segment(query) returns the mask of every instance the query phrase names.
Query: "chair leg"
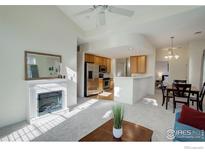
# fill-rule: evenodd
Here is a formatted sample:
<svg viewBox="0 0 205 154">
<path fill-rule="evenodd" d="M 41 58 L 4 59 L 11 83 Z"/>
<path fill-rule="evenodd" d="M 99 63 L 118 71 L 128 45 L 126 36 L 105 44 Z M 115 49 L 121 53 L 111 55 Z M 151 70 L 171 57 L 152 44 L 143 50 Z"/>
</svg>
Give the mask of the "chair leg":
<svg viewBox="0 0 205 154">
<path fill-rule="evenodd" d="M 197 106 L 197 110 L 199 110 L 199 102 L 196 102 Z"/>
<path fill-rule="evenodd" d="M 176 103 L 174 101 L 173 106 L 173 113 L 175 113 Z"/>
<path fill-rule="evenodd" d="M 168 107 L 169 98 L 166 98 L 166 109 L 167 111 Z"/>
<path fill-rule="evenodd" d="M 163 106 L 165 101 L 165 97 L 163 96 L 162 106 Z"/>
</svg>

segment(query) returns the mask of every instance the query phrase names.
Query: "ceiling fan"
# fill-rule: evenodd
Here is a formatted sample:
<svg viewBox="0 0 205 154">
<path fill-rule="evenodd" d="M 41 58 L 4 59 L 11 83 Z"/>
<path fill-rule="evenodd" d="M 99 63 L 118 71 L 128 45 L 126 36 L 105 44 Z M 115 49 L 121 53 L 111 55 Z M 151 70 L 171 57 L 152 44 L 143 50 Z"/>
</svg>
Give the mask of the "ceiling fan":
<svg viewBox="0 0 205 154">
<path fill-rule="evenodd" d="M 106 24 L 105 13 L 106 12 L 108 12 L 124 16 L 131 17 L 132 17 L 134 13 L 135 12 L 127 9 L 121 8 L 120 8 L 112 6 L 106 5 L 93 5 L 92 7 L 86 10 L 84 10 L 73 15 L 77 16 L 86 14 L 96 11 L 97 15 L 97 19 L 100 25 L 102 26 Z"/>
</svg>

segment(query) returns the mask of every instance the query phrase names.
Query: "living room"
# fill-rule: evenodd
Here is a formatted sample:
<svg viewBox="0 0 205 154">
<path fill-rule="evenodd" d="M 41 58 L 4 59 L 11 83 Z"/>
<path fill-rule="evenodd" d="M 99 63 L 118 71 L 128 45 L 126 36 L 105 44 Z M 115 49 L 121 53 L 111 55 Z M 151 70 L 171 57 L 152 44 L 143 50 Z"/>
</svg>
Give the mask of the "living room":
<svg viewBox="0 0 205 154">
<path fill-rule="evenodd" d="M 203 152 L 204 148 L 198 141 L 204 142 L 205 105 L 204 101 L 205 89 L 205 43 L 205 24 L 204 20 L 205 7 L 201 5 L 169 5 L 126 5 L 108 4 L 98 5 L 92 3 L 88 5 L 69 5 L 56 3 L 55 5 L 0 5 L 0 14 L 1 52 L 0 60 L 2 73 L 1 77 L 0 108 L 0 139 L 1 143 L 14 142 L 64 142 L 92 142 L 96 141 L 101 142 L 122 141 L 135 142 L 152 142 L 187 142 L 182 146 L 192 143 Z"/>
</svg>

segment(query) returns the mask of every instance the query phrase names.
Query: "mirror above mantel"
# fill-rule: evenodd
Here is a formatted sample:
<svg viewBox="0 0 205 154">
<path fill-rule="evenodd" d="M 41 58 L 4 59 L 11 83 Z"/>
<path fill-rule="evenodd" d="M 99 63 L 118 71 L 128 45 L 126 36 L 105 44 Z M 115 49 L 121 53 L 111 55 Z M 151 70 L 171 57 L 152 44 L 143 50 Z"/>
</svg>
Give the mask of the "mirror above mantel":
<svg viewBox="0 0 205 154">
<path fill-rule="evenodd" d="M 61 73 L 62 67 L 62 59 L 61 55 L 57 55 L 46 53 L 37 52 L 29 51 L 25 51 L 25 80 L 36 80 L 49 79 L 53 79 L 60 78 L 62 77 Z"/>
</svg>

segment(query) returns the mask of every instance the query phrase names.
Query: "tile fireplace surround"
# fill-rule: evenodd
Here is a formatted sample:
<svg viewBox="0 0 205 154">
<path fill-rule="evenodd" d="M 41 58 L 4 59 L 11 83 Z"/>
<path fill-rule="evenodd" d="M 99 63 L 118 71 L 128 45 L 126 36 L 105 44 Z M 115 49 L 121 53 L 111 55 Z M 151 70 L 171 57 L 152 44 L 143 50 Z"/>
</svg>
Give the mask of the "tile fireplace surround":
<svg viewBox="0 0 205 154">
<path fill-rule="evenodd" d="M 58 91 L 62 91 L 62 109 L 60 111 L 68 109 L 67 106 L 67 80 L 65 79 L 52 79 L 50 80 L 36 80 L 26 81 L 27 83 L 27 101 L 28 99 L 27 108 L 27 118 L 26 118 L 28 123 L 33 123 L 31 122 L 41 117 L 47 116 L 48 114 L 38 117 L 38 95 L 40 94 L 52 92 Z M 59 112 L 58 111 L 54 111 L 57 112 Z"/>
</svg>

